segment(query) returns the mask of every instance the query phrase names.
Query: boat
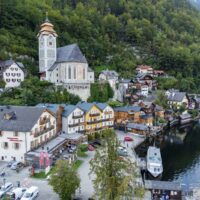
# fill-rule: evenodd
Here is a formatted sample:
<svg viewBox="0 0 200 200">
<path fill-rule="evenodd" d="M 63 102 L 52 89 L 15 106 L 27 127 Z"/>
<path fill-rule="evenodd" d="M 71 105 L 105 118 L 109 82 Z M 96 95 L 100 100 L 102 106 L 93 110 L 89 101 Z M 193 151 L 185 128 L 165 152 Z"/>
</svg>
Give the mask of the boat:
<svg viewBox="0 0 200 200">
<path fill-rule="evenodd" d="M 162 160 L 161 156 L 160 149 L 154 146 L 149 146 L 147 153 L 147 169 L 150 174 L 155 178 L 156 178 L 162 175 L 163 169 Z"/>
</svg>

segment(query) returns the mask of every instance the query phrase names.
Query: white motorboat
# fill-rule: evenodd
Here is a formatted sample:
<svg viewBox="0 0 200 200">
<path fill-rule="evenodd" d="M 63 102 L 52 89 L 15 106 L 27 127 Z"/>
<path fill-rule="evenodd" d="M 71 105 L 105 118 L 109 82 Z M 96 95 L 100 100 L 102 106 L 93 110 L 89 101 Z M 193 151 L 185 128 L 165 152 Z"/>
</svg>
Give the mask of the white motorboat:
<svg viewBox="0 0 200 200">
<path fill-rule="evenodd" d="M 147 169 L 150 174 L 155 178 L 161 175 L 163 171 L 162 159 L 161 156 L 160 149 L 156 147 L 152 146 L 149 146 L 147 153 Z"/>
</svg>

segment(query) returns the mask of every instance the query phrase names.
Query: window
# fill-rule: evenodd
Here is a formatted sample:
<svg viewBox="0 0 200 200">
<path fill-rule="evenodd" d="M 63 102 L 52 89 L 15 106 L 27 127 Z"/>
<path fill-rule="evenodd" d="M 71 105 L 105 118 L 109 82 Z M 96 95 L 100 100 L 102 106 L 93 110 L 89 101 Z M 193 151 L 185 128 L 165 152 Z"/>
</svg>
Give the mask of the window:
<svg viewBox="0 0 200 200">
<path fill-rule="evenodd" d="M 6 149 L 8 148 L 8 142 L 3 142 L 3 148 Z"/>
<path fill-rule="evenodd" d="M 74 67 L 74 79 L 76 79 L 76 67 Z"/>
<path fill-rule="evenodd" d="M 12 82 L 16 82 L 16 79 L 12 79 Z"/>
<path fill-rule="evenodd" d="M 83 79 L 85 79 L 85 67 L 83 70 Z"/>
<path fill-rule="evenodd" d="M 14 69 L 14 68 L 10 68 L 12 72 Z"/>
<path fill-rule="evenodd" d="M 6 79 L 6 82 L 10 82 L 10 79 Z"/>
<path fill-rule="evenodd" d="M 10 76 L 10 73 L 6 73 L 6 76 Z"/>
<path fill-rule="evenodd" d="M 21 82 L 21 79 L 17 79 L 18 82 Z"/>
<path fill-rule="evenodd" d="M 19 73 L 17 73 L 17 76 L 20 77 L 22 75 Z"/>
<path fill-rule="evenodd" d="M 14 132 L 13 136 L 16 137 L 18 136 L 18 132 Z"/>
<path fill-rule="evenodd" d="M 15 68 L 16 71 L 18 71 L 18 68 Z"/>
<path fill-rule="evenodd" d="M 11 73 L 11 77 L 12 75 L 14 78 L 15 74 L 16 73 Z"/>
<path fill-rule="evenodd" d="M 71 67 L 69 65 L 68 72 L 68 78 L 71 79 Z"/>
<path fill-rule="evenodd" d="M 13 146 L 14 144 L 14 149 L 19 149 L 20 145 L 19 143 L 14 143 Z"/>
</svg>

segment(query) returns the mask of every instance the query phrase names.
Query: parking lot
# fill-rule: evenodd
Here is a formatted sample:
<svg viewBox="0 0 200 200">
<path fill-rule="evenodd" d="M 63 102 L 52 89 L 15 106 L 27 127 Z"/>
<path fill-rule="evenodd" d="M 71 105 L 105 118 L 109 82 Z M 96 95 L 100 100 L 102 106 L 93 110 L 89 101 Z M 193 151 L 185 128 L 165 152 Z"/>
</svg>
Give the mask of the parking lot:
<svg viewBox="0 0 200 200">
<path fill-rule="evenodd" d="M 20 181 L 20 185 L 24 187 L 37 186 L 39 189 L 39 195 L 37 198 L 37 200 L 46 200 L 44 199 L 53 200 L 59 200 L 59 198 L 57 194 L 52 190 L 51 186 L 48 185 L 48 181 L 45 179 L 40 179 L 30 178 L 29 175 L 28 167 L 24 168 L 18 173 L 14 170 L 12 170 L 6 166 L 8 164 L 5 162 L 0 161 L 0 170 L 3 170 L 4 167 L 5 171 L 5 175 L 4 177 L 0 177 L 0 185 L 3 185 L 3 180 L 5 177 L 5 181 L 13 183 L 14 187 L 17 187 L 17 182 Z"/>
</svg>

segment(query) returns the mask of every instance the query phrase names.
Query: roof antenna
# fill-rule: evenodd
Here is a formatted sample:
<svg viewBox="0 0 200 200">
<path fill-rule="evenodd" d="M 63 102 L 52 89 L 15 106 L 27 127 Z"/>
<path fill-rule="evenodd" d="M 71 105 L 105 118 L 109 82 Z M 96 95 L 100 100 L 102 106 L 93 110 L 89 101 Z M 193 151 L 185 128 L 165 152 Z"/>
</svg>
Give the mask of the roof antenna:
<svg viewBox="0 0 200 200">
<path fill-rule="evenodd" d="M 46 15 L 45 22 L 49 22 L 48 16 L 48 12 L 46 12 Z"/>
</svg>

